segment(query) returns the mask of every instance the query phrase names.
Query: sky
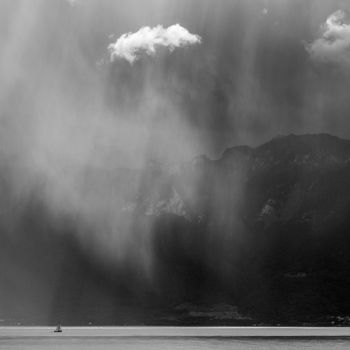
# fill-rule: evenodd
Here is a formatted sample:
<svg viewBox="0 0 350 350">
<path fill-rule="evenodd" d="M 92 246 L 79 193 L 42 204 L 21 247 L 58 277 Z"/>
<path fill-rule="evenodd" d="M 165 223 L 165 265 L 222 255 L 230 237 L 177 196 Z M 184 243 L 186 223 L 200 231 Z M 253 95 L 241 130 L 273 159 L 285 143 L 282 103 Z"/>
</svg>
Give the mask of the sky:
<svg viewBox="0 0 350 350">
<path fill-rule="evenodd" d="M 189 161 L 202 153 L 217 159 L 227 147 L 244 144 L 256 146 L 278 135 L 327 132 L 345 138 L 350 138 L 349 118 L 350 104 L 348 93 L 350 86 L 350 6 L 347 1 L 333 0 L 181 0 L 175 2 L 168 0 L 1 0 L 0 7 L 0 164 L 6 171 L 18 200 L 40 192 L 53 212 L 79 213 L 95 222 L 114 222 L 112 208 L 116 199 L 107 199 L 111 183 L 98 176 L 90 190 L 86 191 L 86 180 L 92 169 L 110 172 L 117 168 L 141 168 L 151 160 L 169 163 Z"/>
<path fill-rule="evenodd" d="M 217 159 L 227 147 L 244 144 L 256 146 L 278 135 L 326 132 L 350 139 L 349 117 L 350 105 L 348 94 L 350 86 L 350 6 L 348 2 L 335 0 L 217 0 L 178 0 L 125 1 L 119 0 L 2 0 L 0 6 L 0 164 L 10 181 L 12 190 L 19 202 L 38 192 L 55 215 L 76 213 L 86 225 L 107 225 L 106 232 L 114 232 L 118 224 L 113 211 L 119 196 L 111 196 L 112 177 L 90 175 L 94 173 L 106 174 L 117 168 L 141 168 L 151 160 L 169 163 L 188 161 L 201 154 Z M 90 187 L 86 188 L 91 178 L 95 178 Z"/>
<path fill-rule="evenodd" d="M 128 228 L 119 232 L 119 219 L 113 210 L 119 199 L 120 189 L 111 189 L 114 177 L 109 174 L 117 168 L 141 168 L 150 160 L 172 163 L 187 161 L 203 153 L 217 159 L 226 148 L 239 145 L 257 146 L 280 134 L 328 133 L 350 139 L 350 73 L 350 2 L 342 0 L 47 0 L 0 0 L 0 159 L 1 179 L 6 178 L 16 206 L 29 202 L 33 193 L 42 196 L 48 209 L 56 216 L 68 214 L 78 217 L 82 241 L 86 241 L 86 226 L 97 234 L 89 241 L 103 244 L 102 254 L 109 250 L 114 255 L 117 249 L 123 250 L 124 245 L 118 244 L 131 232 Z M 0 206 L 1 213 L 9 210 L 5 200 Z"/>
<path fill-rule="evenodd" d="M 327 0 L 319 1 L 281 0 L 218 1 L 196 0 L 172 2 L 167 0 L 136 1 L 84 0 L 19 1 L 1 1 L 1 17 L 0 39 L 3 55 L 0 63 L 2 106 L 0 111 L 7 137 L 16 142 L 15 148 L 47 147 L 64 149 L 74 137 L 76 158 L 90 157 L 93 152 L 108 158 L 109 149 L 114 148 L 121 164 L 134 163 L 130 159 L 147 149 L 149 156 L 170 161 L 190 157 L 203 153 L 216 157 L 227 147 L 238 144 L 258 145 L 279 134 L 328 132 L 343 137 L 350 137 L 348 122 L 349 101 L 347 95 L 349 80 L 348 70 L 350 63 L 347 52 L 350 44 L 350 27 L 346 27 L 349 5 L 344 1 Z M 111 57 L 111 46 L 123 35 L 134 33 L 145 27 L 151 29 L 160 26 L 165 30 L 176 25 L 200 40 L 194 44 L 184 44 L 177 47 L 156 46 L 156 51 L 150 55 L 144 51 L 133 64 L 117 56 Z M 332 41 L 332 35 L 337 38 L 334 45 L 326 45 Z"/>
</svg>

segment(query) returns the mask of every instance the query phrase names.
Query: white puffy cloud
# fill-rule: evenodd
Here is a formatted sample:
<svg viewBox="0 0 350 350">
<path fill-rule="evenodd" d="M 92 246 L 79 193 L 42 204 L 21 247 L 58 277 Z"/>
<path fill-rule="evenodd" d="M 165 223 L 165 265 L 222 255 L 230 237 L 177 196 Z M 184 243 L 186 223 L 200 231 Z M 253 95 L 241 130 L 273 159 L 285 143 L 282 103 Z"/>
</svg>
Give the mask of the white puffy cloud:
<svg viewBox="0 0 350 350">
<path fill-rule="evenodd" d="M 330 15 L 322 27 L 322 36 L 313 42 L 305 47 L 309 53 L 311 58 L 316 61 L 323 62 L 334 63 L 343 66 L 350 67 L 350 24 L 344 23 L 346 16 L 344 11 L 339 10 Z"/>
<path fill-rule="evenodd" d="M 126 33 L 120 36 L 115 43 L 112 43 L 108 46 L 111 62 L 118 58 L 125 59 L 131 64 L 135 62 L 139 57 L 141 53 L 145 53 L 149 55 L 154 55 L 159 47 L 164 47 L 172 51 L 176 48 L 199 44 L 201 43 L 201 37 L 195 34 L 191 34 L 187 29 L 178 24 L 174 24 L 165 29 L 161 24 L 152 28 L 147 26 L 140 28 L 136 33 Z"/>
</svg>

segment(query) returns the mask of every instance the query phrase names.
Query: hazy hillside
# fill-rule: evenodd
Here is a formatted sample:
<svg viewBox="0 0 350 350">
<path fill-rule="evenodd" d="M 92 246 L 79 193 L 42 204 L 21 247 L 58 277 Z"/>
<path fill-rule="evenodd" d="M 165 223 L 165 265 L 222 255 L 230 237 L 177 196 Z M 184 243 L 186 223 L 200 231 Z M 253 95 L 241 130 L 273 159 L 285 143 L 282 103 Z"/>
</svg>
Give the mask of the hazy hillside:
<svg viewBox="0 0 350 350">
<path fill-rule="evenodd" d="M 18 199 L 7 183 L 6 168 L 2 175 L 1 200 L 2 215 L 0 241 L 0 317 L 4 322 L 45 323 L 49 322 L 114 324 L 157 323 L 249 324 L 258 323 L 347 322 L 346 316 L 350 314 L 350 216 L 350 141 L 323 135 L 281 136 L 256 148 L 245 146 L 228 148 L 218 160 L 210 160 L 205 155 L 183 164 L 161 164 L 153 161 L 142 170 L 115 169 L 108 172 L 93 169 L 85 177 L 87 192 L 101 176 L 111 187 L 105 195 L 120 223 L 117 229 L 128 231 L 130 243 L 124 257 L 111 264 L 92 252 L 94 243 L 87 244 L 76 232 L 78 218 L 73 215 L 53 215 L 42 203 L 40 188 L 23 201 Z M 142 266 L 145 246 L 149 257 L 149 266 Z M 140 245 L 141 240 L 147 240 L 146 244 Z"/>
</svg>

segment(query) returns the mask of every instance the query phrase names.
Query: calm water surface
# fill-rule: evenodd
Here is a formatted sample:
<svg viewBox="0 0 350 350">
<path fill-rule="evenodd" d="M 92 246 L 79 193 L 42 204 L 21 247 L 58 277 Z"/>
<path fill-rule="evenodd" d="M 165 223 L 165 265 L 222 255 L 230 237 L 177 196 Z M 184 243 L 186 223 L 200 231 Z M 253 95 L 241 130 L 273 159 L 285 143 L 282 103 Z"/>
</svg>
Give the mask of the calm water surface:
<svg viewBox="0 0 350 350">
<path fill-rule="evenodd" d="M 186 349 L 192 350 L 223 349 L 241 350 L 246 349 L 329 349 L 335 350 L 342 349 L 350 349 L 350 338 L 346 338 L 350 333 L 350 328 L 220 328 L 208 328 L 194 327 L 190 328 L 176 327 L 136 327 L 64 328 L 62 334 L 57 335 L 52 332 L 52 328 L 44 327 L 0 327 L 0 350 L 57 350 L 68 349 L 72 350 L 107 349 L 130 349 L 134 350 L 143 349 L 149 350 Z"/>
<path fill-rule="evenodd" d="M 327 340 L 323 339 L 296 340 L 290 339 L 241 339 L 227 338 L 223 339 L 182 337 L 170 338 L 120 338 L 116 337 L 103 338 L 99 337 L 79 338 L 74 338 L 66 337 L 61 339 L 47 338 L 26 338 L 4 339 L 0 339 L 0 349 L 3 350 L 42 350 L 46 349 L 51 350 L 72 349 L 70 350 L 108 349 L 139 350 L 137 349 L 155 350 L 170 350 L 185 349 L 194 350 L 199 349 L 203 350 L 210 349 L 230 349 L 234 350 L 253 349 L 321 349 L 330 349 L 334 350 L 343 349 L 350 349 L 350 340 L 340 339 Z"/>
</svg>

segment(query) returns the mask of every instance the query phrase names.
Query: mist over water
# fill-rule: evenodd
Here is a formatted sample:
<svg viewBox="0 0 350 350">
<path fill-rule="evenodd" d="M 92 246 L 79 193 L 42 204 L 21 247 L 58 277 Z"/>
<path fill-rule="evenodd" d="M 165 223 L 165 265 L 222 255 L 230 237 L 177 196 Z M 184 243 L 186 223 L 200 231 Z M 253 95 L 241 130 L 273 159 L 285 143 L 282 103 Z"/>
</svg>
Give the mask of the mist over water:
<svg viewBox="0 0 350 350">
<path fill-rule="evenodd" d="M 195 138 L 187 121 L 182 118 L 181 108 L 173 93 L 175 87 L 180 88 L 176 82 L 169 84 L 163 81 L 165 74 L 162 67 L 166 55 L 164 51 L 155 62 L 143 62 L 134 67 L 129 67 L 123 62 L 110 63 L 107 47 L 110 40 L 108 30 L 115 30 L 114 25 L 120 15 L 116 5 L 110 2 L 102 4 L 93 2 L 81 4 L 77 2 L 73 7 L 66 1 L 35 1 L 31 3 L 23 1 L 1 3 L 6 25 L 2 32 L 1 89 L 3 102 L 1 106 L 2 162 L 11 174 L 11 184 L 19 202 L 27 199 L 33 192 L 44 200 L 53 215 L 75 217 L 83 241 L 92 239 L 98 249 L 103 249 L 102 255 L 119 256 L 130 238 L 131 222 L 121 225 L 116 208 L 121 206 L 121 189 L 115 188 L 113 172 L 118 168 L 141 168 L 150 160 L 175 161 L 189 159 L 199 151 L 199 142 Z M 109 11 L 116 11 L 117 17 L 113 22 L 109 18 L 109 29 L 104 28 L 101 22 L 96 23 L 96 16 L 108 17 Z"/>
<path fill-rule="evenodd" d="M 327 132 L 348 138 L 349 82 L 347 69 L 335 59 L 319 60 L 311 50 L 324 42 L 322 26 L 335 11 L 342 10 L 345 14 L 338 20 L 345 21 L 349 5 L 343 1 L 282 1 L 278 0 L 220 1 L 214 5 L 211 0 L 172 1 L 52 0 L 2 0 L 0 6 L 0 166 L 4 185 L 1 206 L 4 234 L 14 240 L 21 229 L 19 220 L 33 203 L 42 209 L 56 229 L 47 229 L 47 235 L 57 235 L 67 231 L 77 239 L 82 250 L 105 267 L 135 266 L 152 282 L 155 267 L 153 237 L 157 215 L 144 205 L 144 188 L 153 188 L 155 195 L 148 202 L 160 203 L 165 188 L 171 192 L 178 213 L 185 217 L 201 205 L 199 198 L 208 181 L 194 171 L 180 179 L 176 174 L 184 163 L 191 168 L 193 158 L 204 153 L 217 159 L 227 147 L 242 144 L 256 146 L 278 134 L 316 132 Z M 222 251 L 222 261 L 217 253 L 204 249 L 197 254 L 216 264 L 224 277 L 229 273 L 224 257 L 233 255 L 226 242 L 241 235 L 243 223 L 239 216 L 243 193 L 241 184 L 245 175 L 245 169 L 239 169 L 230 180 L 230 194 L 220 178 L 214 183 L 211 207 L 211 222 L 218 230 L 214 246 Z M 335 53 L 341 59 L 348 42 L 346 29 Z M 162 171 L 171 175 L 181 193 L 167 187 Z M 141 211 L 149 213 L 141 217 L 133 214 Z M 185 214 L 185 203 L 190 209 Z M 178 198 L 186 198 L 183 204 Z"/>
</svg>

